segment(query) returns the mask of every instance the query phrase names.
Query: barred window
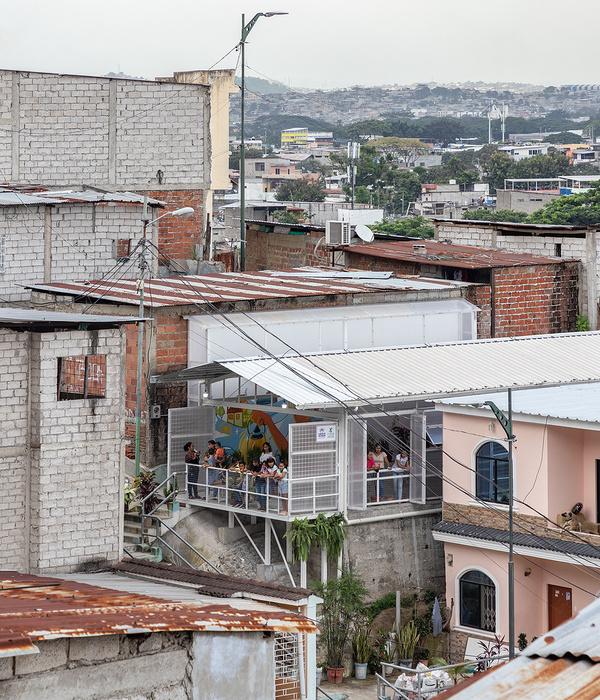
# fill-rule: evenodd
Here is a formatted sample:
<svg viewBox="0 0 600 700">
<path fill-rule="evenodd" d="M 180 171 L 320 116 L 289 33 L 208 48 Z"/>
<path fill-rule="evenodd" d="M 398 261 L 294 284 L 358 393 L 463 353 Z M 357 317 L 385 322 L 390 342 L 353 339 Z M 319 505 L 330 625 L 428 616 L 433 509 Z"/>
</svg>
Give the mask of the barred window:
<svg viewBox="0 0 600 700">
<path fill-rule="evenodd" d="M 90 356 L 75 356 L 58 358 L 58 400 L 70 400 L 90 398 L 106 398 L 106 355 L 92 355 Z"/>
<path fill-rule="evenodd" d="M 461 625 L 491 632 L 495 632 L 496 624 L 496 611 L 495 586 L 493 582 L 487 575 L 480 571 L 473 570 L 464 574 L 460 579 L 460 621 Z"/>
</svg>

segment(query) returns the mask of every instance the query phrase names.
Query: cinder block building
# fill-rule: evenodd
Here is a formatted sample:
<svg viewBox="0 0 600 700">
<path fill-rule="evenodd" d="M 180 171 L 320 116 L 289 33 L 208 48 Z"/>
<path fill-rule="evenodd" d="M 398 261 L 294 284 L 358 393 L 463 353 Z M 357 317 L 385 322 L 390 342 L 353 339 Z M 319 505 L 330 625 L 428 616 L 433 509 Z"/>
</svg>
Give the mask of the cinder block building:
<svg viewBox="0 0 600 700">
<path fill-rule="evenodd" d="M 72 314 L 5 308 L 0 311 L 0 471 L 6 497 L 0 515 L 0 543 L 3 567 L 31 573 L 66 572 L 119 561 L 122 549 L 122 515 L 121 511 L 124 380 L 123 360 L 125 351 L 123 324 L 134 322 L 131 318 Z"/>
<path fill-rule="evenodd" d="M 200 71 L 152 81 L 4 70 L 0 74 L 0 180 L 12 184 L 38 184 L 52 188 L 79 188 L 83 185 L 110 191 L 133 191 L 166 201 L 169 208 L 194 207 L 194 215 L 184 220 L 163 219 L 159 231 L 159 241 L 166 254 L 178 259 L 187 258 L 192 247 L 203 242 L 212 217 L 212 193 L 214 189 L 227 189 L 229 94 L 234 90 L 233 71 Z"/>
</svg>

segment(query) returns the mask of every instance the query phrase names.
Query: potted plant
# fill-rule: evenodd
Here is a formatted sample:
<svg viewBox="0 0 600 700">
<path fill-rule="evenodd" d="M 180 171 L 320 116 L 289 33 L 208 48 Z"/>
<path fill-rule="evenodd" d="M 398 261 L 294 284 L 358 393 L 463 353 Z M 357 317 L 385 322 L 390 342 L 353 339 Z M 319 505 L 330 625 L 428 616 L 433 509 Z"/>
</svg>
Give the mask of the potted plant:
<svg viewBox="0 0 600 700">
<path fill-rule="evenodd" d="M 170 516 L 174 514 L 172 513 L 179 511 L 180 506 L 179 502 L 175 498 L 178 493 L 178 486 L 177 477 L 175 476 L 173 483 L 169 483 L 163 490 L 164 495 Z"/>
<path fill-rule="evenodd" d="M 418 630 L 413 620 L 410 620 L 407 624 L 402 627 L 398 635 L 398 650 L 400 662 L 399 661 L 400 666 L 411 668 L 416 645 L 417 645 L 420 635 Z"/>
<path fill-rule="evenodd" d="M 133 485 L 129 483 L 129 479 L 125 479 L 124 494 L 124 511 L 128 513 L 130 503 L 136 498 L 136 491 Z"/>
<path fill-rule="evenodd" d="M 154 470 L 142 470 L 133 483 L 136 493 L 136 500 L 143 502 L 143 515 L 152 512 L 159 502 L 159 498 L 156 492 L 157 486 Z M 148 527 L 151 523 L 151 519 L 145 519 L 144 526 Z M 149 524 L 146 520 L 150 520 Z"/>
<path fill-rule="evenodd" d="M 341 683 L 344 669 L 343 662 L 344 656 L 353 633 L 357 618 L 361 615 L 364 608 L 364 599 L 368 593 L 361 578 L 349 571 L 342 571 L 340 576 L 332 579 L 325 583 L 314 584 L 316 592 L 323 600 L 320 617 L 321 639 L 326 650 L 327 677 L 330 683 Z"/>
<path fill-rule="evenodd" d="M 368 662 L 372 652 L 372 644 L 370 630 L 367 620 L 364 618 L 355 625 L 355 632 L 352 641 L 352 649 L 355 665 L 355 677 L 362 680 L 366 679 Z"/>
<path fill-rule="evenodd" d="M 190 258 L 186 260 L 186 263 L 190 274 L 198 274 L 198 266 L 200 257 L 198 244 L 194 244 L 191 248 L 190 253 Z"/>
</svg>

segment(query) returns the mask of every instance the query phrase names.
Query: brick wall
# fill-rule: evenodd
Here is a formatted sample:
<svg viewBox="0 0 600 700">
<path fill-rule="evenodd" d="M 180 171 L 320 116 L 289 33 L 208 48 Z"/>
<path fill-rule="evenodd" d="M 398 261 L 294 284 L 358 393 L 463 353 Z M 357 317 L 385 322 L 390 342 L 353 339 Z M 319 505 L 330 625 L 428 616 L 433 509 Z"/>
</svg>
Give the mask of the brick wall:
<svg viewBox="0 0 600 700">
<path fill-rule="evenodd" d="M 483 284 L 474 284 L 465 289 L 465 298 L 480 309 L 477 318 L 477 338 L 491 338 L 491 286 Z"/>
<path fill-rule="evenodd" d="M 202 190 L 183 189 L 179 190 L 155 190 L 144 193 L 166 203 L 166 210 L 174 210 L 188 206 L 194 207 L 194 213 L 187 217 L 177 217 L 167 216 L 159 221 L 158 244 L 160 251 L 166 255 L 176 260 L 184 260 L 190 258 L 192 249 L 196 244 L 205 244 L 203 235 L 204 225 L 204 194 Z"/>
<path fill-rule="evenodd" d="M 303 266 L 312 266 L 329 265 L 329 255 L 324 247 L 324 239 L 315 254 L 315 247 L 323 235 L 318 232 L 311 232 L 306 235 L 292 235 L 262 232 L 250 227 L 247 231 L 246 246 L 246 270 L 281 269 L 286 269 Z"/>
<path fill-rule="evenodd" d="M 494 323 L 495 337 L 508 337 L 512 336 L 567 332 L 574 331 L 578 306 L 578 263 L 566 261 L 562 263 L 520 267 L 494 269 Z"/>
</svg>

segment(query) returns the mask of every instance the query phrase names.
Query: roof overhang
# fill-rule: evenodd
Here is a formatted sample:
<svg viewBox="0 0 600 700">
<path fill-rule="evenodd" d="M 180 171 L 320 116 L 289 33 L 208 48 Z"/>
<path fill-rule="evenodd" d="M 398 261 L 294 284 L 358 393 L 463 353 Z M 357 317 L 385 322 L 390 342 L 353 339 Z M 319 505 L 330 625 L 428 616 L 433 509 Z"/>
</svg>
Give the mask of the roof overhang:
<svg viewBox="0 0 600 700">
<path fill-rule="evenodd" d="M 447 343 L 438 345 L 405 347 L 394 349 L 224 361 L 194 368 L 173 374 L 169 381 L 196 379 L 219 380 L 232 375 L 249 380 L 286 399 L 301 409 L 315 408 L 380 406 L 386 404 L 486 393 L 491 391 L 583 384 L 600 381 L 600 332 L 593 332 Z"/>
</svg>

